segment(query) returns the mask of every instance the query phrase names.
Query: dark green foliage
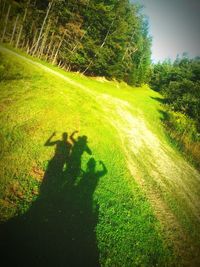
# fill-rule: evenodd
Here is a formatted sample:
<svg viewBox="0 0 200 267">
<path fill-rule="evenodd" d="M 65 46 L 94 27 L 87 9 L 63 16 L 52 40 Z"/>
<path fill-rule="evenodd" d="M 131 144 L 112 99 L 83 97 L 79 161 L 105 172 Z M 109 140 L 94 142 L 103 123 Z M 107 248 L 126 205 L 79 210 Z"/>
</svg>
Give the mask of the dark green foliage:
<svg viewBox="0 0 200 267">
<path fill-rule="evenodd" d="M 150 53 L 151 39 L 148 33 L 148 24 L 137 6 L 128 0 L 111 0 L 107 1 L 101 0 L 59 0 L 31 1 L 26 0 L 22 1 L 10 1 L 10 3 L 6 3 L 1 22 L 2 30 L 6 17 L 6 11 L 11 4 L 11 11 L 4 41 L 10 42 L 12 30 L 13 31 L 17 16 L 19 17 L 16 25 L 16 29 L 13 39 L 11 43 L 26 50 L 30 54 L 43 58 L 68 70 L 79 71 L 94 76 L 103 76 L 125 81 L 130 84 L 139 85 L 148 81 L 150 61 Z M 49 5 L 52 3 L 48 15 L 47 13 Z M 27 16 L 24 15 L 27 8 Z M 46 13 L 48 18 L 45 20 Z M 45 26 L 42 28 L 43 22 Z M 38 34 L 41 30 L 41 35 Z"/>
<path fill-rule="evenodd" d="M 173 110 L 181 112 L 193 119 L 196 123 L 197 128 L 200 129 L 200 58 L 190 59 L 184 56 L 180 59 L 178 58 L 172 63 L 168 61 L 154 65 L 153 69 L 153 73 L 151 79 L 151 85 L 154 90 L 159 91 L 163 94 L 165 98 L 165 102 L 170 105 Z"/>
</svg>

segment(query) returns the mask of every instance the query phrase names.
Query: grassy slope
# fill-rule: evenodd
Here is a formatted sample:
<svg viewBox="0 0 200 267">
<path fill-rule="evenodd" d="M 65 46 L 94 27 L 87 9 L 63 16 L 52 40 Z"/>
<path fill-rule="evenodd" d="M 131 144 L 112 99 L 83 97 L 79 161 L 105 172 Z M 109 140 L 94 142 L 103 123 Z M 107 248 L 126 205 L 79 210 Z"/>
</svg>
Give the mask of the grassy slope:
<svg viewBox="0 0 200 267">
<path fill-rule="evenodd" d="M 17 226 L 21 224 L 21 218 L 27 214 L 31 214 L 33 225 L 37 224 L 38 216 L 34 216 L 34 209 L 39 213 L 44 213 L 42 201 L 45 197 L 49 204 L 47 209 L 54 213 L 58 209 L 65 211 L 66 215 L 58 218 L 62 229 L 68 228 L 79 241 L 79 246 L 87 249 L 85 238 L 81 233 L 84 229 L 83 223 L 88 224 L 87 235 L 96 240 L 102 266 L 153 266 L 157 264 L 161 266 L 169 266 L 175 261 L 176 265 L 181 264 L 180 258 L 174 259 L 172 250 L 168 248 L 172 245 L 176 255 L 181 257 L 187 265 L 193 258 L 195 264 L 198 259 L 194 254 L 198 254 L 199 216 L 197 204 L 199 199 L 199 174 L 169 145 L 164 133 L 160 121 L 161 116 L 159 103 L 155 100 L 159 95 L 145 87 L 136 89 L 114 82 L 102 82 L 71 73 L 65 73 L 55 68 L 50 68 L 72 80 L 66 80 L 51 73 L 4 51 L 1 55 L 1 73 L 4 78 L 1 82 L 0 93 L 1 160 L 0 164 L 1 174 L 0 194 L 1 198 L 1 216 L 4 221 L 14 216 L 16 212 L 26 214 L 18 216 Z M 56 131 L 55 139 L 60 139 L 63 132 L 71 133 L 75 130 L 79 130 L 78 136 L 86 135 L 96 163 L 96 170 L 101 170 L 100 159 L 104 163 L 108 171 L 106 175 L 99 178 L 95 176 L 96 184 L 91 184 L 90 180 L 86 179 L 87 183 L 83 184 L 83 177 L 71 174 L 75 184 L 71 185 L 66 181 L 67 172 L 63 182 L 54 186 L 55 196 L 45 195 L 43 188 L 48 191 L 52 189 L 49 180 L 45 184 L 43 177 L 47 177 L 48 163 L 54 153 L 54 147 L 45 147 L 44 144 L 51 134 Z M 86 171 L 90 156 L 85 152 L 81 158 L 82 168 Z M 79 227 L 79 231 L 71 229 L 70 219 L 72 217 L 71 221 Z M 51 227 L 50 213 L 46 212 L 46 216 Z M 63 240 L 63 246 L 74 246 L 70 243 Z M 62 206 L 57 199 L 61 192 L 62 198 Z M 71 199 L 70 201 L 63 192 L 67 192 Z M 93 235 L 94 228 L 96 233 L 95 239 Z M 188 237 L 191 231 L 193 236 Z"/>
</svg>

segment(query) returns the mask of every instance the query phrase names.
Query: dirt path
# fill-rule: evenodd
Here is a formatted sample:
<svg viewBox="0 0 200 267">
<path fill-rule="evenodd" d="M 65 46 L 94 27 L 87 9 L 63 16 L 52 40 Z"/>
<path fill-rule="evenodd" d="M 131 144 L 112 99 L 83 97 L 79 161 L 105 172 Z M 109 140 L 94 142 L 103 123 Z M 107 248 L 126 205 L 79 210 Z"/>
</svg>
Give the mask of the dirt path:
<svg viewBox="0 0 200 267">
<path fill-rule="evenodd" d="M 108 95 L 104 95 L 104 102 L 105 113 L 110 115 L 107 118 L 119 134 L 124 152 L 126 156 L 129 169 L 132 175 L 149 199 L 154 209 L 156 215 L 162 225 L 167 240 L 172 242 L 177 256 L 183 261 L 181 265 L 190 266 L 200 266 L 200 261 L 199 257 L 200 249 L 198 245 L 195 246 L 189 234 L 180 223 L 179 220 L 167 203 L 170 199 L 176 203 L 177 207 L 184 214 L 185 218 L 189 217 L 197 226 L 200 222 L 200 212 L 199 208 L 200 198 L 200 177 L 199 173 L 165 142 L 159 139 L 153 132 L 148 129 L 143 118 L 133 116 L 131 112 L 131 107 L 128 102 L 115 99 Z"/>
<path fill-rule="evenodd" d="M 189 222 L 195 225 L 200 224 L 200 212 L 199 208 L 200 198 L 200 174 L 189 164 L 163 140 L 160 140 L 153 132 L 149 130 L 145 122 L 144 118 L 133 116 L 132 108 L 128 102 L 119 99 L 106 94 L 98 93 L 56 71 L 53 70 L 41 64 L 16 53 L 6 48 L 0 46 L 0 50 L 16 56 L 21 59 L 46 71 L 64 80 L 68 83 L 81 89 L 86 93 L 90 94 L 101 107 L 105 118 L 116 130 L 120 138 L 123 150 L 127 159 L 127 164 L 132 175 L 147 196 L 151 202 L 157 216 L 163 225 L 165 234 L 167 239 L 173 242 L 177 255 L 184 259 L 185 266 L 196 266 L 200 263 L 196 254 L 200 253 L 199 248 L 192 243 L 188 234 L 180 224 L 180 219 L 185 216 L 186 220 L 189 218 Z M 169 201 L 176 204 L 180 214 L 180 218 L 174 213 L 173 208 L 168 205 Z"/>
</svg>

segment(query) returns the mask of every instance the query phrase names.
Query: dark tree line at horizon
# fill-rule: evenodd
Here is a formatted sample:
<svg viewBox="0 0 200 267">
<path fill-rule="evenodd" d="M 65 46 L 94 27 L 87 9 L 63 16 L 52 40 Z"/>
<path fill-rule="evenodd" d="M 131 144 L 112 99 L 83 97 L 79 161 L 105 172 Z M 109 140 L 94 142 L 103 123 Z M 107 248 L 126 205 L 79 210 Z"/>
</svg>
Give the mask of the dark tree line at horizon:
<svg viewBox="0 0 200 267">
<path fill-rule="evenodd" d="M 150 72 L 151 56 L 151 38 L 148 32 L 148 22 L 142 14 L 141 9 L 138 5 L 132 3 L 128 0 L 46 0 L 42 1 L 36 0 L 32 1 L 28 0 L 0 0 L 1 26 L 1 42 L 5 42 L 23 50 L 32 55 L 58 65 L 64 69 L 70 71 L 78 71 L 91 76 L 104 76 L 108 78 L 115 78 L 126 82 L 133 85 L 139 85 L 148 81 Z"/>
</svg>

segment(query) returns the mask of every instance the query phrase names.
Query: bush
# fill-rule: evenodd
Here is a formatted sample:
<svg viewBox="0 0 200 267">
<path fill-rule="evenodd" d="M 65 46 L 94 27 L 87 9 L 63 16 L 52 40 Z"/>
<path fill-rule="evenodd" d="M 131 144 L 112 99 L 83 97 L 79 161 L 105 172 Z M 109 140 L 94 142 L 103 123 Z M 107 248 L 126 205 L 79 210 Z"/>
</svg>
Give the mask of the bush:
<svg viewBox="0 0 200 267">
<path fill-rule="evenodd" d="M 188 117 L 184 114 L 179 112 L 175 112 L 171 110 L 166 110 L 168 111 L 163 113 L 163 121 L 166 129 L 171 139 L 176 141 L 176 143 L 183 152 L 186 152 L 189 157 L 193 159 L 193 162 L 198 166 L 196 167 L 200 168 L 200 135 L 197 128 L 196 123 L 194 120 Z"/>
</svg>

